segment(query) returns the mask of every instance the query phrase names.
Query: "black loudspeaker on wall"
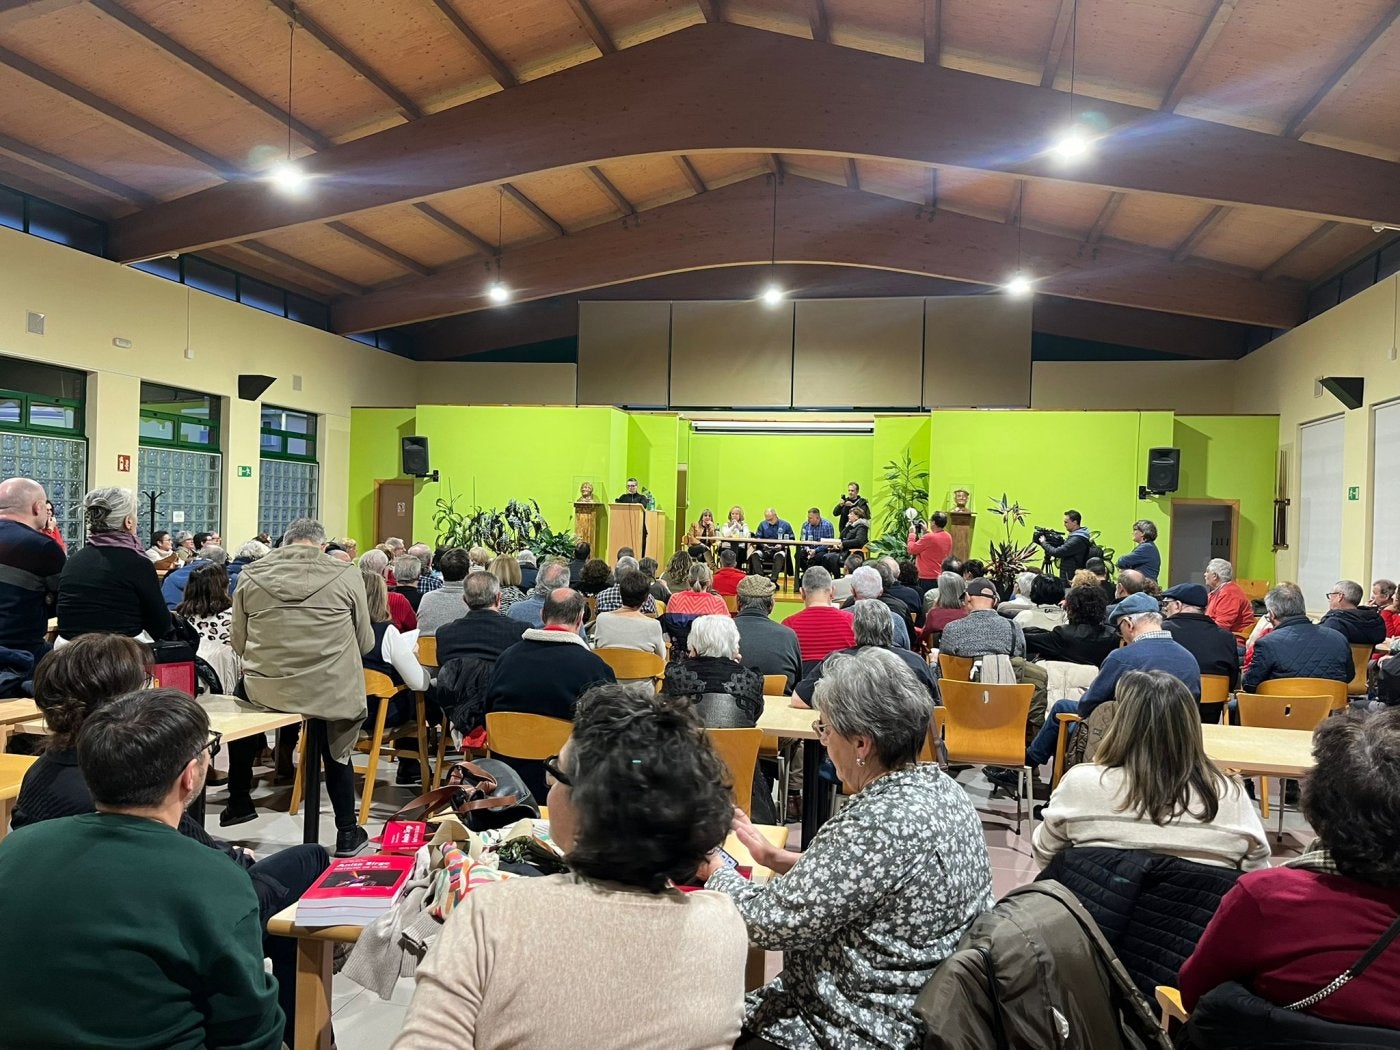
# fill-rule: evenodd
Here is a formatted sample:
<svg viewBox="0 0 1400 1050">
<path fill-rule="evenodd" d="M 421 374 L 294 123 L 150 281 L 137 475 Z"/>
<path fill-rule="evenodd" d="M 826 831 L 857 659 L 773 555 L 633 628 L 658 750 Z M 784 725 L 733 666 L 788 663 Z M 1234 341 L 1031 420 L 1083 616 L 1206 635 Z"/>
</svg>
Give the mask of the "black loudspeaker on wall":
<svg viewBox="0 0 1400 1050">
<path fill-rule="evenodd" d="M 238 379 L 239 398 L 243 400 L 254 401 L 258 400 L 263 394 L 275 381 L 275 377 L 256 374 L 239 374 Z"/>
<path fill-rule="evenodd" d="M 1160 495 L 1176 491 L 1179 487 L 1180 453 L 1179 448 L 1153 448 L 1149 450 L 1147 462 L 1147 484 L 1140 489 L 1140 498 L 1145 498 L 1150 495 Z"/>
<path fill-rule="evenodd" d="M 438 472 L 429 470 L 429 445 L 427 436 L 405 436 L 401 440 L 402 473 L 419 478 L 428 478 L 435 482 L 439 480 Z"/>
</svg>

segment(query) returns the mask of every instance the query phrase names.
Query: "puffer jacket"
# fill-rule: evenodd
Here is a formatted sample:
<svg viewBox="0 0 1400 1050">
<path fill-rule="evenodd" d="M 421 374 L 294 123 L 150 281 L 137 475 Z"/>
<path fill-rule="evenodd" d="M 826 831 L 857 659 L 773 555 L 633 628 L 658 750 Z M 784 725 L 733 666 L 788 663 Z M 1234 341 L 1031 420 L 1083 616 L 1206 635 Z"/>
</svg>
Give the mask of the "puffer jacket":
<svg viewBox="0 0 1400 1050">
<path fill-rule="evenodd" d="M 1373 646 L 1387 638 L 1386 625 L 1377 609 L 1370 607 L 1360 607 L 1351 609 L 1334 609 L 1325 614 L 1318 625 L 1342 633 L 1350 644 L 1359 645 L 1364 644 Z"/>
<path fill-rule="evenodd" d="M 1349 683 L 1355 672 L 1349 643 L 1341 633 L 1314 624 L 1305 616 L 1287 617 L 1255 642 L 1252 658 L 1241 683 L 1245 691 L 1254 693 L 1260 683 L 1272 679 L 1302 677 L 1319 678 Z"/>
<path fill-rule="evenodd" d="M 1055 880 L 1073 892 L 1094 919 L 1146 1000 L 1152 1003 L 1156 985 L 1175 986 L 1181 965 L 1192 953 L 1224 894 L 1231 888 L 1242 872 L 1145 851 L 1095 847 L 1075 847 L 1058 853 L 1037 880 Z"/>
<path fill-rule="evenodd" d="M 1297 1011 L 1287 1011 L 1263 999 L 1238 982 L 1227 982 L 1208 992 L 1198 1003 L 1182 1033 L 1179 1045 L 1187 1050 L 1278 1050 L 1326 1047 L 1330 1050 L 1400 1050 L 1400 1032 L 1368 1026 L 1338 1023 Z"/>
</svg>

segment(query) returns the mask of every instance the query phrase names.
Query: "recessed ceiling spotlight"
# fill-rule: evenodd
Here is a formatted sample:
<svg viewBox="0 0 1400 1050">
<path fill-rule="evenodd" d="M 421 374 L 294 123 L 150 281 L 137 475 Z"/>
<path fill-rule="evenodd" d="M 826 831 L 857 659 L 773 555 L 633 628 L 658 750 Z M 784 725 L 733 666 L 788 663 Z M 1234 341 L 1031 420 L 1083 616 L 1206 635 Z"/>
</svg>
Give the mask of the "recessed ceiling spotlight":
<svg viewBox="0 0 1400 1050">
<path fill-rule="evenodd" d="M 1010 276 L 1003 286 L 1003 290 L 1013 297 L 1021 298 L 1030 295 L 1034 289 L 1034 279 L 1023 273 L 1017 273 Z"/>
</svg>

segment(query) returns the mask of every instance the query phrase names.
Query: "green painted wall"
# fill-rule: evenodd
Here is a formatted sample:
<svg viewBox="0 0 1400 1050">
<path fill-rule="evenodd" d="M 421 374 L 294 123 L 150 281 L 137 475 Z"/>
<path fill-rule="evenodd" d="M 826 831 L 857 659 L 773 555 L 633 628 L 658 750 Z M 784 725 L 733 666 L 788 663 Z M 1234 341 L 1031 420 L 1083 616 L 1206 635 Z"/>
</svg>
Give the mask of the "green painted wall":
<svg viewBox="0 0 1400 1050">
<path fill-rule="evenodd" d="M 400 438 L 418 433 L 416 426 L 417 409 L 412 408 L 356 408 L 351 411 L 349 470 L 350 478 L 347 517 L 349 536 L 358 540 L 361 552 L 375 544 L 375 481 L 401 478 Z M 415 529 L 421 531 L 424 525 L 430 524 L 430 518 L 418 518 L 423 510 L 415 500 Z M 435 457 L 439 451 L 434 445 L 430 450 Z"/>
<path fill-rule="evenodd" d="M 658 510 L 666 514 L 669 519 L 674 519 L 676 504 L 676 481 L 679 421 L 677 416 L 665 414 L 634 414 L 628 416 L 628 433 L 626 455 L 627 476 L 636 476 L 642 485 L 650 490 L 655 498 Z"/>
<path fill-rule="evenodd" d="M 1181 449 L 1181 485 L 1176 498 L 1240 500 L 1240 534 L 1237 540 L 1236 578 L 1273 580 L 1275 556 L 1272 549 L 1273 511 L 1278 445 L 1278 417 L 1274 416 L 1178 416 L 1175 420 L 1173 444 Z"/>
<path fill-rule="evenodd" d="M 914 417 L 900 416 L 877 417 L 872 448 L 872 457 L 868 482 L 862 481 L 863 488 L 871 502 L 874 519 L 871 538 L 879 538 L 883 533 L 884 517 L 881 509 L 889 491 L 883 479 L 886 464 L 899 460 L 906 448 L 910 450 L 913 462 L 925 470 L 929 469 L 930 418 L 926 415 Z M 929 507 L 916 507 L 925 516 Z M 930 488 L 931 498 L 935 490 Z"/>
</svg>

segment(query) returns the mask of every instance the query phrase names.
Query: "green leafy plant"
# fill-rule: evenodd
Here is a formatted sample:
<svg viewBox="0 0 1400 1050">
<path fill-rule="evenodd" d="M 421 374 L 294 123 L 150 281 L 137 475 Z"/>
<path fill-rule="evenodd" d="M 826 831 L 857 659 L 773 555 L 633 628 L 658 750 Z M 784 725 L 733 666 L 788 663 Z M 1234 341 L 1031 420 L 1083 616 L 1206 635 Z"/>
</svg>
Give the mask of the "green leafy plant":
<svg viewBox="0 0 1400 1050">
<path fill-rule="evenodd" d="M 1004 530 L 1004 540 L 990 542 L 989 547 L 989 556 L 986 568 L 986 576 L 995 583 L 1004 598 L 1011 593 L 1017 574 L 1030 570 L 1029 561 L 1039 550 L 1033 543 L 1022 545 L 1013 533 L 1015 529 L 1024 528 L 1029 510 L 1009 501 L 1004 492 L 1002 497 L 987 509 L 999 517 Z"/>
<path fill-rule="evenodd" d="M 921 516 L 926 513 L 929 500 L 928 483 L 930 474 L 923 466 L 914 462 L 911 452 L 906 448 L 898 458 L 885 464 L 883 470 L 883 496 L 880 506 L 880 536 L 868 545 L 872 556 L 892 555 L 900 558 L 907 554 L 906 542 L 910 521 L 906 516 L 906 510 L 912 508 Z"/>
<path fill-rule="evenodd" d="M 540 558 L 558 554 L 571 554 L 575 541 L 571 533 L 552 531 L 535 500 L 510 500 L 503 511 L 477 506 L 467 510 L 459 510 L 457 504 L 460 497 L 453 495 L 449 481 L 446 496 L 438 498 L 435 503 L 434 522 L 438 545 L 468 548 L 474 546 L 483 547 L 497 554 L 513 554 L 523 549 L 530 549 Z"/>
</svg>

